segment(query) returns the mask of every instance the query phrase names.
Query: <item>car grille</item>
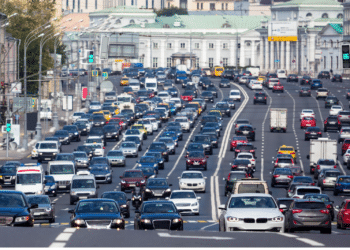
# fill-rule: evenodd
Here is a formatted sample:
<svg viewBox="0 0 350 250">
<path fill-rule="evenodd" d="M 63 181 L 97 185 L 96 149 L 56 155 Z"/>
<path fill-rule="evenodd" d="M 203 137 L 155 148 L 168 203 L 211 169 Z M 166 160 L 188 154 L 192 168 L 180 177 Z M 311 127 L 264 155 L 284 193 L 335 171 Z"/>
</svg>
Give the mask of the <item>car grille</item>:
<svg viewBox="0 0 350 250">
<path fill-rule="evenodd" d="M 315 226 L 320 224 L 320 222 L 303 222 L 304 226 L 305 225 Z"/>
<path fill-rule="evenodd" d="M 89 193 L 77 193 L 77 196 L 89 196 L 91 194 Z"/>
<path fill-rule="evenodd" d="M 163 194 L 163 190 L 152 190 L 155 196 L 156 195 L 162 195 Z"/>
<path fill-rule="evenodd" d="M 6 176 L 5 175 L 4 180 L 11 180 L 13 178 L 10 176 Z"/>
<path fill-rule="evenodd" d="M 23 192 L 27 195 L 35 195 L 37 193 L 33 192 Z"/>
<path fill-rule="evenodd" d="M 186 206 L 190 206 L 192 204 L 190 203 L 179 203 L 175 205 L 179 206 L 184 207 Z"/>
<path fill-rule="evenodd" d="M 43 151 L 42 156 L 53 156 L 53 153 L 48 152 L 44 152 Z"/>
<path fill-rule="evenodd" d="M 95 180 L 97 181 L 98 180 L 103 180 L 107 179 L 103 176 L 95 176 Z"/>
<path fill-rule="evenodd" d="M 91 226 L 106 226 L 110 225 L 111 221 L 109 220 L 87 220 L 86 223 Z"/>
<path fill-rule="evenodd" d="M 1 216 L 0 219 L 0 225 L 7 225 L 12 223 L 13 219 L 13 217 L 7 217 Z"/>
<path fill-rule="evenodd" d="M 70 183 L 70 181 L 58 181 L 58 185 L 60 186 L 69 185 Z"/>
<path fill-rule="evenodd" d="M 256 218 L 256 223 L 267 223 L 267 218 L 258 218 L 257 220 Z"/>
<path fill-rule="evenodd" d="M 37 212 L 45 212 L 45 209 L 34 209 L 30 211 Z"/>
<path fill-rule="evenodd" d="M 197 184 L 195 183 L 191 184 L 193 183 L 188 183 L 187 186 L 197 186 Z"/>
<path fill-rule="evenodd" d="M 243 219 L 245 223 L 255 223 L 255 219 L 253 218 L 245 218 Z"/>
<path fill-rule="evenodd" d="M 154 229 L 170 229 L 171 221 L 169 220 L 153 220 L 153 225 Z"/>
</svg>

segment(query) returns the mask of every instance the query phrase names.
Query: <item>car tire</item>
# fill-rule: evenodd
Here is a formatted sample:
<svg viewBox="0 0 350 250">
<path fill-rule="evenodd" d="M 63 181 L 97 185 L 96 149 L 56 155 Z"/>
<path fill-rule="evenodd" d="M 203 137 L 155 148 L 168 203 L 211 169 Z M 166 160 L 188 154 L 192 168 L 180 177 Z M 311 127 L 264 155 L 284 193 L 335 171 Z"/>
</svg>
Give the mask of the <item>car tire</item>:
<svg viewBox="0 0 350 250">
<path fill-rule="evenodd" d="M 70 200 L 70 205 L 74 205 L 74 201 L 72 200 Z"/>
<path fill-rule="evenodd" d="M 225 232 L 226 230 L 225 231 L 225 227 L 224 223 L 219 222 L 219 232 Z"/>
<path fill-rule="evenodd" d="M 204 167 L 204 170 L 207 171 L 207 163 Z"/>
<path fill-rule="evenodd" d="M 186 164 L 186 170 L 189 170 L 189 168 Z"/>
<path fill-rule="evenodd" d="M 334 189 L 333 195 L 336 196 L 338 195 L 338 192 L 335 190 Z"/>
<path fill-rule="evenodd" d="M 275 185 L 272 181 L 271 183 L 271 187 L 275 187 Z"/>
<path fill-rule="evenodd" d="M 138 151 L 142 151 L 142 147 L 140 146 Z"/>
<path fill-rule="evenodd" d="M 321 229 L 320 232 L 322 234 L 331 234 L 332 232 L 332 228 L 331 227 L 329 228 Z"/>
<path fill-rule="evenodd" d="M 47 222 L 51 223 L 55 223 L 55 217 L 48 220 L 50 221 Z"/>
</svg>

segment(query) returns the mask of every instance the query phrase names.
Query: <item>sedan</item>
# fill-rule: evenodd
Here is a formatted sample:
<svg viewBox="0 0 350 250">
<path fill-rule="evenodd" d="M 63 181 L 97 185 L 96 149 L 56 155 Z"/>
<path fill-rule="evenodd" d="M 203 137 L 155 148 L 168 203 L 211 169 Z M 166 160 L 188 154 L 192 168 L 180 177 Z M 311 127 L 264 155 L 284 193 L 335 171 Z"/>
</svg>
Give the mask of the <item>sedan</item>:
<svg viewBox="0 0 350 250">
<path fill-rule="evenodd" d="M 130 198 L 129 200 L 124 192 L 116 191 L 106 191 L 108 192 L 104 192 L 101 196 L 101 198 L 115 200 L 118 204 L 120 208 L 121 212 L 125 218 L 129 218 L 130 216 L 130 203 L 129 205 Z"/>
<path fill-rule="evenodd" d="M 342 82 L 342 76 L 338 74 L 337 74 L 333 75 L 333 77 L 331 79 L 332 82 L 338 82 L 336 81 Z"/>
<path fill-rule="evenodd" d="M 137 160 L 137 167 L 141 168 L 146 167 L 152 167 L 154 171 L 155 174 L 158 174 L 158 163 L 157 159 L 151 156 L 142 156 L 138 162 Z"/>
<path fill-rule="evenodd" d="M 343 230 L 350 227 L 350 200 L 348 199 L 347 199 L 342 202 L 341 206 L 336 206 L 337 209 L 339 209 L 339 211 L 337 215 L 337 228 Z"/>
<path fill-rule="evenodd" d="M 170 196 L 171 192 L 170 186 L 172 186 L 172 184 L 169 184 L 166 178 L 152 178 L 152 179 L 148 179 L 146 184 L 145 187 L 144 196 L 144 200 L 148 200 L 150 198 L 155 198 L 159 197 L 161 198 L 165 198 Z"/>
<path fill-rule="evenodd" d="M 28 203 L 31 204 L 38 204 L 38 208 L 32 209 L 30 211 L 33 216 L 35 220 L 48 220 L 50 224 L 55 222 L 55 208 L 54 206 L 55 202 L 51 202 L 51 201 L 48 195 L 27 195 Z"/>
<path fill-rule="evenodd" d="M 186 170 L 189 170 L 189 168 L 202 168 L 205 170 L 207 170 L 207 160 L 208 156 L 207 156 L 201 151 L 192 151 L 194 152 L 190 152 L 188 156 L 185 156 L 186 159 L 187 157 L 186 164 Z"/>
<path fill-rule="evenodd" d="M 124 155 L 122 151 L 120 150 L 111 150 L 107 153 L 106 158 L 107 158 L 110 165 L 113 166 L 122 166 L 124 167 L 126 163 L 126 160 Z"/>
<path fill-rule="evenodd" d="M 82 151 L 74 151 L 73 153 L 75 161 L 75 164 L 76 168 L 81 167 L 87 168 L 89 165 L 89 157 L 86 152 Z"/>
<path fill-rule="evenodd" d="M 236 156 L 236 159 L 246 159 L 250 160 L 251 164 L 255 170 L 256 162 L 254 155 L 251 153 L 242 153 L 244 152 L 240 153 Z"/>
<path fill-rule="evenodd" d="M 298 76 L 295 74 L 289 74 L 287 77 L 287 82 L 293 82 L 291 81 L 298 82 Z"/>
<path fill-rule="evenodd" d="M 179 189 L 182 190 L 188 190 L 199 191 L 205 193 L 206 189 L 206 181 L 207 177 L 204 177 L 201 171 L 185 171 L 184 170 L 179 178 Z"/>
<path fill-rule="evenodd" d="M 236 147 L 238 143 L 248 143 L 248 140 L 246 136 L 233 136 L 232 140 L 231 138 L 230 147 L 230 151 L 233 151 Z"/>
<path fill-rule="evenodd" d="M 316 119 L 313 117 L 303 117 L 300 124 L 300 128 L 302 129 L 308 127 L 315 127 L 316 125 Z"/>
<path fill-rule="evenodd" d="M 335 105 L 331 106 L 331 108 L 329 112 L 329 115 L 333 116 L 337 116 L 340 111 L 344 111 L 343 110 L 342 106 L 338 105 Z"/>
<path fill-rule="evenodd" d="M 303 96 L 310 96 L 311 98 L 311 91 L 309 87 L 301 87 L 299 91 L 299 95 L 300 97 Z"/>
<path fill-rule="evenodd" d="M 305 141 L 307 141 L 311 139 L 317 139 L 321 137 L 322 137 L 322 130 L 320 128 L 315 126 L 316 127 L 308 127 L 305 131 Z"/>
<path fill-rule="evenodd" d="M 122 151 L 123 155 L 126 156 L 138 157 L 138 148 L 135 142 L 124 142 L 120 144 L 119 150 Z"/>
<path fill-rule="evenodd" d="M 272 176 L 271 183 L 271 187 L 275 187 L 275 185 L 289 185 L 293 179 L 294 177 L 292 172 L 291 169 L 287 168 L 275 168 L 273 173 Z"/>
<path fill-rule="evenodd" d="M 273 94 L 275 92 L 282 92 L 283 94 L 284 90 L 284 86 L 280 84 L 274 84 L 272 90 Z"/>
<path fill-rule="evenodd" d="M 178 212 L 183 213 L 190 214 L 199 215 L 199 201 L 202 197 L 197 197 L 194 191 L 190 190 L 183 190 L 185 191 L 180 190 L 176 190 L 171 193 L 169 200 L 170 201 L 174 202 L 175 205 L 178 211 Z"/>
</svg>

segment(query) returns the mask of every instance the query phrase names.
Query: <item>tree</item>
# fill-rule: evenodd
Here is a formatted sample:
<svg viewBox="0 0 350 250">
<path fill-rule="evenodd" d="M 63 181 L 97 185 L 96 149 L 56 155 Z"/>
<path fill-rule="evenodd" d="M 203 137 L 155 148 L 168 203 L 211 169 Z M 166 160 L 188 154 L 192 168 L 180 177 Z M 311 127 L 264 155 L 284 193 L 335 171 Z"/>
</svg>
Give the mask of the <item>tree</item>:
<svg viewBox="0 0 350 250">
<path fill-rule="evenodd" d="M 179 8 L 175 6 L 171 6 L 170 8 L 165 8 L 157 11 L 156 9 L 155 13 L 156 13 L 158 17 L 161 16 L 172 16 L 176 14 L 179 15 L 188 15 L 187 9 L 183 8 Z"/>
</svg>

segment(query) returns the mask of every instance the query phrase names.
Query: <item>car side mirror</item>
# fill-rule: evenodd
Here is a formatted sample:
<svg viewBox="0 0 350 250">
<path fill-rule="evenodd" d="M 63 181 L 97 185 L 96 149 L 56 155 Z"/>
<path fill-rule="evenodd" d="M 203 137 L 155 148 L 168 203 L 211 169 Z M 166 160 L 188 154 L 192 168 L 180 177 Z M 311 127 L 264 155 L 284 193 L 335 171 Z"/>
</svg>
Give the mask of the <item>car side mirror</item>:
<svg viewBox="0 0 350 250">
<path fill-rule="evenodd" d="M 98 185 L 95 187 L 98 189 L 101 187 Z"/>
<path fill-rule="evenodd" d="M 68 209 L 68 213 L 74 213 L 74 209 L 70 209 L 69 211 Z"/>
<path fill-rule="evenodd" d="M 309 157 L 311 156 L 307 155 L 307 159 L 311 158 Z"/>
<path fill-rule="evenodd" d="M 221 210 L 226 210 L 226 208 L 224 204 L 221 204 L 221 206 L 220 204 L 218 208 Z"/>
<path fill-rule="evenodd" d="M 123 176 L 120 176 L 120 178 L 123 178 Z"/>
<path fill-rule="evenodd" d="M 335 206 L 335 208 L 339 210 L 340 208 L 340 206 Z"/>
<path fill-rule="evenodd" d="M 33 209 L 38 208 L 38 204 L 37 203 L 33 203 L 31 204 L 30 205 L 30 209 Z"/>
<path fill-rule="evenodd" d="M 197 200 L 201 200 L 201 197 L 197 197 Z"/>
<path fill-rule="evenodd" d="M 287 209 L 287 206 L 284 204 L 280 204 L 279 208 L 282 209 Z"/>
</svg>

